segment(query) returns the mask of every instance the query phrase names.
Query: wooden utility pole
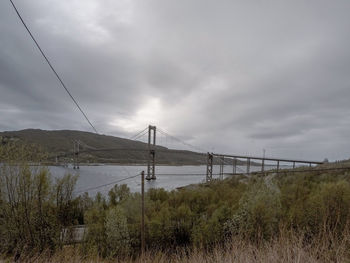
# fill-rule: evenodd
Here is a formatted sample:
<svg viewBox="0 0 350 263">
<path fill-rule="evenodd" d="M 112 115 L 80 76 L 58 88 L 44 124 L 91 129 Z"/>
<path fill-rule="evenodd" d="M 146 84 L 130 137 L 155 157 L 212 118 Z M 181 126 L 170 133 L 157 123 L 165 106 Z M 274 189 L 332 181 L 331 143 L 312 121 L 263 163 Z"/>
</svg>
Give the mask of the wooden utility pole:
<svg viewBox="0 0 350 263">
<path fill-rule="evenodd" d="M 142 213 L 141 220 L 141 254 L 142 260 L 144 259 L 145 247 L 145 228 L 144 217 L 145 213 L 144 202 L 144 186 L 145 174 L 143 170 L 141 173 L 141 209 Z"/>
<path fill-rule="evenodd" d="M 79 149 L 80 151 L 79 147 L 80 149 L 79 141 L 76 141 L 76 146 L 77 144 L 76 149 L 76 154 L 75 152 L 76 160 L 76 169 L 80 169 L 79 164 Z"/>
</svg>

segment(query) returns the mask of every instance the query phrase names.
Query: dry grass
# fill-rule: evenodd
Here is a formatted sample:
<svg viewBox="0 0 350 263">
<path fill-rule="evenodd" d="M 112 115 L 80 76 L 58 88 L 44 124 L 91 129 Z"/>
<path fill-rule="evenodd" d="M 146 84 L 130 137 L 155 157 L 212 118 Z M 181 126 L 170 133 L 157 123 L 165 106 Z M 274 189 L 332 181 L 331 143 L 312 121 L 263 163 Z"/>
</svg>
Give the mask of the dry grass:
<svg viewBox="0 0 350 263">
<path fill-rule="evenodd" d="M 316 240 L 311 243 L 305 244 L 305 239 L 302 235 L 288 234 L 277 238 L 271 241 L 258 244 L 254 244 L 238 239 L 231 241 L 224 247 L 216 247 L 209 252 L 203 249 L 180 249 L 176 252 L 172 253 L 166 253 L 154 251 L 148 251 L 143 260 L 139 258 L 134 259 L 130 258 L 121 260 L 115 259 L 103 259 L 97 256 L 85 256 L 81 255 L 77 247 L 67 247 L 50 256 L 47 252 L 35 257 L 20 258 L 20 262 L 31 262 L 42 263 L 46 262 L 55 263 L 67 262 L 78 263 L 88 263 L 97 262 L 106 263 L 110 262 L 129 263 L 187 263 L 203 263 L 226 262 L 248 263 L 255 262 L 278 262 L 282 263 L 291 262 L 350 262 L 349 247 L 349 234 L 345 234 L 342 239 L 335 239 L 329 234 L 321 236 Z"/>
</svg>

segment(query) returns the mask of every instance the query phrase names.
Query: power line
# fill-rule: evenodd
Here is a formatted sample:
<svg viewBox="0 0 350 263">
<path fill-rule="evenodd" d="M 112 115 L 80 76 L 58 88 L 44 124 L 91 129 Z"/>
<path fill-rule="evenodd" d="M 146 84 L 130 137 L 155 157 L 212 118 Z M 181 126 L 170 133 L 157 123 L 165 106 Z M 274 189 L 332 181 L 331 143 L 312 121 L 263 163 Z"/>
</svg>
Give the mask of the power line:
<svg viewBox="0 0 350 263">
<path fill-rule="evenodd" d="M 120 179 L 116 181 L 101 185 L 94 187 L 89 188 L 82 190 L 75 191 L 76 194 L 84 192 L 93 190 L 103 187 L 118 183 L 126 180 L 134 178 L 140 175 L 140 173 L 138 173 L 138 174 L 121 179 Z"/>
<path fill-rule="evenodd" d="M 79 105 L 66 86 L 61 78 L 56 71 L 47 57 L 40 46 L 28 27 L 24 21 L 17 8 L 12 0 L 10 0 L 11 3 L 17 15 L 21 21 L 27 31 L 39 50 L 42 55 L 53 72 L 61 84 L 62 86 L 68 94 L 78 108 L 94 131 L 98 134 L 97 130 L 96 129 L 90 121 L 87 116 Z"/>
</svg>

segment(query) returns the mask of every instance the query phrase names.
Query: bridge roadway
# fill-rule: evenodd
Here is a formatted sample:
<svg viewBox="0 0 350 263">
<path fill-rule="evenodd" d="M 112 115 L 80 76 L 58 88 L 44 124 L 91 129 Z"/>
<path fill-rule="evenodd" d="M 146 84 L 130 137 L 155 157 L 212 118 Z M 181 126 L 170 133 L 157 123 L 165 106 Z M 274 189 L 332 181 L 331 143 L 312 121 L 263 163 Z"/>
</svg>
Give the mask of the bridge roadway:
<svg viewBox="0 0 350 263">
<path fill-rule="evenodd" d="M 232 159 L 245 159 L 256 160 L 267 161 L 284 162 L 295 163 L 314 164 L 323 164 L 323 162 L 317 161 L 299 160 L 288 159 L 278 158 L 261 157 L 247 156 L 237 155 L 233 155 L 221 154 L 211 153 L 214 157 L 218 157 L 223 158 L 221 157 L 227 158 L 225 157 Z"/>
<path fill-rule="evenodd" d="M 300 160 L 292 159 L 262 157 L 235 155 L 222 154 L 210 153 L 208 151 L 207 156 L 208 156 L 207 160 L 207 164 L 206 181 L 208 182 L 213 179 L 213 170 L 214 158 L 219 159 L 220 167 L 219 178 L 223 180 L 224 172 L 224 168 L 223 168 L 225 164 L 232 165 L 233 170 L 231 174 L 236 174 L 237 164 L 238 159 L 246 159 L 246 169 L 247 169 L 245 174 L 250 174 L 251 160 L 261 160 L 261 172 L 265 172 L 265 161 L 272 161 L 277 163 L 277 167 L 276 170 L 278 174 L 280 167 L 280 162 L 287 163 L 292 163 L 294 170 L 296 163 L 305 164 L 309 164 L 309 166 L 323 164 L 323 162 L 317 161 Z M 227 160 L 232 160 L 232 163 L 227 163 Z"/>
</svg>

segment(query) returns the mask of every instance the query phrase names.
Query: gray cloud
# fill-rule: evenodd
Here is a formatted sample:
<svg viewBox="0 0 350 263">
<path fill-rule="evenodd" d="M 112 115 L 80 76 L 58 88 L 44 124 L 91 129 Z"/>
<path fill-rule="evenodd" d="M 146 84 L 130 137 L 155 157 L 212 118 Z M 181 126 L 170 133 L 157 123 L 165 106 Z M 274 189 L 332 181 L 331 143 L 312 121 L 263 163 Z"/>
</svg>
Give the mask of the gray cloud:
<svg viewBox="0 0 350 263">
<path fill-rule="evenodd" d="M 350 33 L 349 2 L 344 0 L 330 1 L 238 1 L 182 0 L 178 1 L 142 0 L 104 1 L 91 0 L 79 1 L 36 0 L 30 1 L 16 0 L 17 5 L 28 24 L 71 91 L 100 132 L 120 136 L 129 136 L 149 123 L 155 124 L 195 145 L 219 152 L 251 154 L 261 154 L 264 147 L 268 154 L 289 157 L 344 159 L 350 156 L 350 143 L 348 139 L 350 119 L 350 107 L 348 101 L 350 94 Z M 8 1 L 1 1 L 0 6 L 0 130 L 11 130 L 31 127 L 50 129 L 74 129 L 89 130 L 89 127 L 52 74 L 19 22 Z"/>
</svg>

